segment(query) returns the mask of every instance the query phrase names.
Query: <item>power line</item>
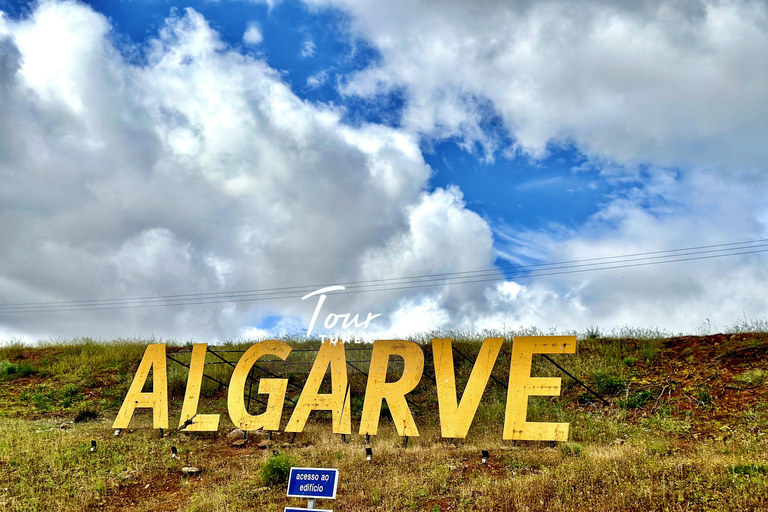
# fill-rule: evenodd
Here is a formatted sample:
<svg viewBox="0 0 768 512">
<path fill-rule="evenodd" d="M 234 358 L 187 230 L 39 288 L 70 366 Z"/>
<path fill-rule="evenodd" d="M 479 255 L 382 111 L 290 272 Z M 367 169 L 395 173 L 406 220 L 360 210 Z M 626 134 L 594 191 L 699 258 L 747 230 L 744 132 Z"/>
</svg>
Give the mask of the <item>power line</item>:
<svg viewBox="0 0 768 512">
<path fill-rule="evenodd" d="M 235 291 L 122 298 L 48 302 L 36 302 L 0 305 L 0 314 L 87 311 L 145 308 L 275 300 L 294 299 L 331 284 L 345 285 L 345 290 L 333 292 L 337 294 L 381 292 L 441 286 L 452 284 L 457 285 L 589 272 L 726 257 L 768 252 L 768 239 L 755 240 L 613 256 L 477 270 L 358 281 Z"/>
</svg>

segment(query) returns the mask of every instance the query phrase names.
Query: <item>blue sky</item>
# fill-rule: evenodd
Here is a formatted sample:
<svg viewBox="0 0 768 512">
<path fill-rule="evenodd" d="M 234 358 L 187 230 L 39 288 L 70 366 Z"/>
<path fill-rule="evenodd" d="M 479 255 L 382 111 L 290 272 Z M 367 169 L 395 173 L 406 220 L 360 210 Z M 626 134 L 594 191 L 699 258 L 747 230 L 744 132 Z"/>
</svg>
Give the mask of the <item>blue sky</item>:
<svg viewBox="0 0 768 512">
<path fill-rule="evenodd" d="M 768 210 L 765 206 L 768 117 L 768 10 L 763 2 L 651 2 L 638 7 L 594 0 L 577 9 L 568 2 L 456 2 L 439 8 L 431 3 L 328 0 L 242 1 L 0 2 L 0 103 L 0 178 L 5 184 L 0 207 L 0 338 L 158 336 L 218 340 L 305 330 L 313 305 L 297 297 L 243 297 L 233 292 L 395 279 L 414 285 L 413 276 L 453 277 L 428 288 L 412 286 L 330 296 L 333 312 L 380 312 L 368 335 L 408 335 L 429 330 L 526 328 L 577 330 L 596 325 L 608 329 L 629 325 L 692 332 L 706 324 L 720 326 L 766 317 L 762 245 L 723 245 L 768 238 Z M 581 264 L 622 255 L 673 254 L 680 248 L 753 248 L 748 254 L 695 253 L 696 260 L 582 271 L 503 273 L 513 265 Z M 179 304 L 167 296 L 190 297 Z"/>
</svg>

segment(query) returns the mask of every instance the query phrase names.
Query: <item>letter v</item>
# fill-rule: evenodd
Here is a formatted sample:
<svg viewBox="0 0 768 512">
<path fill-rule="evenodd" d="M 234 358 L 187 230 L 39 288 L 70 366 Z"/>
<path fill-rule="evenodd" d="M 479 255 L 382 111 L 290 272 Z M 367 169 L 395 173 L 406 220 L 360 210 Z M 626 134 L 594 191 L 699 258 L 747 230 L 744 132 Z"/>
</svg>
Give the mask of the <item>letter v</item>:
<svg viewBox="0 0 768 512">
<path fill-rule="evenodd" d="M 503 338 L 488 338 L 484 340 L 460 402 L 457 405 L 457 397 L 452 347 L 450 338 L 432 339 L 432 348 L 434 361 L 440 419 L 442 436 L 450 438 L 464 438 L 467 434 L 475 415 L 484 391 L 503 343 Z"/>
</svg>

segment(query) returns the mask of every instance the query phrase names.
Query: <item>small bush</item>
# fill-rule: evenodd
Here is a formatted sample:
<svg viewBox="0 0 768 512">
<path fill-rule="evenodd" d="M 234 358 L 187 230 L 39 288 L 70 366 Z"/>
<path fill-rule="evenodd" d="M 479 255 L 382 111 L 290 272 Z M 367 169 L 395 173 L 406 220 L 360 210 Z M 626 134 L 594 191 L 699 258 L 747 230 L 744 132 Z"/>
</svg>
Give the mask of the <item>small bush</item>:
<svg viewBox="0 0 768 512">
<path fill-rule="evenodd" d="M 652 398 L 652 392 L 649 390 L 644 390 L 639 392 L 634 393 L 625 399 L 620 402 L 620 407 L 627 409 L 634 409 L 642 407 Z"/>
<path fill-rule="evenodd" d="M 0 361 L 0 376 L 9 379 L 13 379 L 19 377 L 24 377 L 35 373 L 34 367 L 28 363 L 12 363 L 8 360 Z"/>
<path fill-rule="evenodd" d="M 54 399 L 54 392 L 45 393 L 41 391 L 38 391 L 31 395 L 31 400 L 35 408 L 41 411 L 47 411 L 51 410 L 51 406 Z"/>
<path fill-rule="evenodd" d="M 595 385 L 595 390 L 599 395 L 604 393 L 609 394 L 620 392 L 626 388 L 627 382 L 625 378 L 614 374 L 607 370 L 602 369 L 594 372 L 591 375 Z"/>
<path fill-rule="evenodd" d="M 74 422 L 78 423 L 86 421 L 95 420 L 98 418 L 98 411 L 95 407 L 87 406 L 82 409 L 78 411 L 74 418 Z"/>
<path fill-rule="evenodd" d="M 280 454 L 278 453 L 269 458 L 264 464 L 261 469 L 261 476 L 265 485 L 274 486 L 287 483 L 289 477 L 290 469 L 294 464 L 293 460 L 285 454 Z"/>
<path fill-rule="evenodd" d="M 582 446 L 577 443 L 564 443 L 560 445 L 560 450 L 563 455 L 567 457 L 573 457 L 580 456 L 582 452 Z"/>
</svg>

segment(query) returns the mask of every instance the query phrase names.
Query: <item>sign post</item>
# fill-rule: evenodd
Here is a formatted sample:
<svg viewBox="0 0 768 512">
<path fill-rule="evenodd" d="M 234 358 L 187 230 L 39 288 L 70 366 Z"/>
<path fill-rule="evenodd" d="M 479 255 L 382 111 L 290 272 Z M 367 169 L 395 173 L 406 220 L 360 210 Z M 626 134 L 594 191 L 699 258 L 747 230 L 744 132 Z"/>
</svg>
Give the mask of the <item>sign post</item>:
<svg viewBox="0 0 768 512">
<path fill-rule="evenodd" d="M 317 499 L 335 499 L 338 480 L 338 469 L 318 468 L 304 468 L 294 467 L 290 469 L 287 497 L 304 498 L 308 499 L 308 508 L 285 507 L 284 512 L 294 512 L 310 510 L 314 510 L 317 512 L 333 512 L 329 510 L 315 509 L 315 504 Z"/>
</svg>

